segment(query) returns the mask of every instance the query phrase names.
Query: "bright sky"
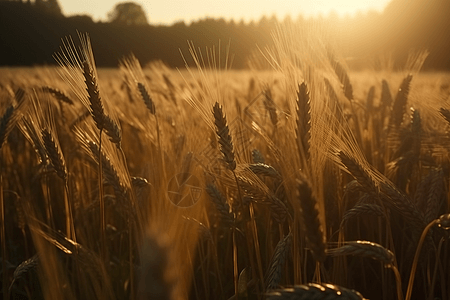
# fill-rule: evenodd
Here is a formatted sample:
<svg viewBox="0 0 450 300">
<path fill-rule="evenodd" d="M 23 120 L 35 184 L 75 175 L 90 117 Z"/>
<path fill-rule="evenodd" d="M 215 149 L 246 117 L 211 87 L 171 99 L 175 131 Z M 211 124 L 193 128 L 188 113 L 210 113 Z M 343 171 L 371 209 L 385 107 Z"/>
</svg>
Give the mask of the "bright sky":
<svg viewBox="0 0 450 300">
<path fill-rule="evenodd" d="M 353 14 L 359 11 L 365 11 L 373 9 L 381 12 L 391 0 L 182 0 L 159 0 L 147 1 L 132 1 L 139 4 L 143 7 L 147 14 L 148 19 L 151 24 L 162 24 L 169 25 L 177 21 L 183 20 L 187 23 L 205 17 L 232 19 L 236 21 L 243 19 L 244 21 L 259 20 L 262 15 L 271 16 L 275 14 L 279 19 L 283 19 L 286 15 L 290 15 L 294 19 L 300 14 L 308 16 L 321 14 L 325 16 L 333 10 L 342 16 L 349 14 Z M 59 0 L 59 3 L 65 15 L 86 14 L 91 15 L 95 21 L 102 20 L 106 20 L 107 13 L 112 10 L 116 3 L 130 1 L 128 0 L 119 1 L 113 0 Z"/>
</svg>

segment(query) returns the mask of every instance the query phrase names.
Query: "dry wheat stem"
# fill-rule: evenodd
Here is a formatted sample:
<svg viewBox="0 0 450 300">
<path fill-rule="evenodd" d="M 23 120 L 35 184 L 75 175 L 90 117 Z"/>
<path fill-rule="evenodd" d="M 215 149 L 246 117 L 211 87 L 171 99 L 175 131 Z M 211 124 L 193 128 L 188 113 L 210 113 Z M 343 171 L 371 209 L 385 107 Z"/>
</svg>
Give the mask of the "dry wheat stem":
<svg viewBox="0 0 450 300">
<path fill-rule="evenodd" d="M 268 294 L 268 300 L 325 300 L 336 300 L 340 299 L 359 300 L 364 300 L 363 296 L 358 292 L 354 290 L 350 290 L 336 285 L 328 284 L 324 284 L 322 285 L 310 283 L 306 285 L 300 285 L 275 291 Z"/>
<path fill-rule="evenodd" d="M 419 240 L 411 269 L 405 300 L 410 300 L 412 295 L 412 292 L 414 281 L 416 271 L 419 258 L 423 243 L 425 240 L 429 230 L 436 224 L 439 224 L 440 220 L 438 219 L 434 219 L 436 220 L 431 221 L 424 229 Z"/>
<path fill-rule="evenodd" d="M 298 198 L 300 203 L 301 211 L 302 222 L 305 233 L 308 243 L 308 245 L 316 261 L 321 262 L 325 260 L 326 239 L 323 230 L 319 217 L 319 212 L 317 207 L 317 203 L 316 199 L 313 194 L 310 184 L 303 178 L 298 180 L 297 179 Z"/>
</svg>

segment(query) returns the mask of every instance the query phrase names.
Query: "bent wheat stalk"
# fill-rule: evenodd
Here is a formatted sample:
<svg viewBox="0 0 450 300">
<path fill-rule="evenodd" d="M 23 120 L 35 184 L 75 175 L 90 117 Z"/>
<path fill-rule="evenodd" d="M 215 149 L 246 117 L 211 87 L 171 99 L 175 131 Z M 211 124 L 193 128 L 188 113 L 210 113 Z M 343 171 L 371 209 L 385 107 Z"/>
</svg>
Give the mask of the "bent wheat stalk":
<svg viewBox="0 0 450 300">
<path fill-rule="evenodd" d="M 345 288 L 336 285 L 328 284 L 324 284 L 322 285 L 310 283 L 306 285 L 300 285 L 275 291 L 269 294 L 267 299 L 270 300 L 318 300 L 322 299 L 333 300 L 346 299 L 361 300 L 365 299 L 359 292 Z"/>
</svg>

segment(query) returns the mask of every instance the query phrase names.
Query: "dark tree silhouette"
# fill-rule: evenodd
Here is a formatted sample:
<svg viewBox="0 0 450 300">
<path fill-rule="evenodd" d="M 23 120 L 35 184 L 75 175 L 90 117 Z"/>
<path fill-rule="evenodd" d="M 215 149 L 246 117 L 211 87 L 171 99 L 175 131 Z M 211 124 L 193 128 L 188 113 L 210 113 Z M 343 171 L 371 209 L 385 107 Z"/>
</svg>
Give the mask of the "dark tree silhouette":
<svg viewBox="0 0 450 300">
<path fill-rule="evenodd" d="M 62 16 L 62 14 L 61 9 L 57 0 L 36 0 L 35 3 L 36 7 L 50 14 Z"/>
<path fill-rule="evenodd" d="M 148 25 L 148 22 L 145 11 L 143 9 L 140 5 L 133 2 L 125 2 L 121 3 L 118 3 L 110 13 L 108 13 L 108 18 L 111 23 L 114 23 L 130 25 Z"/>
<path fill-rule="evenodd" d="M 124 2 L 117 5 L 109 15 L 110 22 L 95 22 L 88 15 L 66 17 L 62 16 L 57 0 L 0 0 L 0 66 L 13 65 L 54 64 L 53 53 L 59 49 L 61 38 L 68 35 L 76 36 L 76 32 L 88 32 L 91 36 L 98 66 L 114 67 L 123 56 L 133 52 L 143 65 L 154 60 L 160 60 L 172 67 L 184 67 L 184 62 L 179 52 L 181 50 L 189 61 L 187 41 L 193 41 L 196 47 L 203 49 L 216 45 L 221 41 L 222 53 L 226 53 L 228 45 L 233 68 L 245 68 L 248 64 L 248 58 L 260 55 L 258 49 L 274 46 L 271 33 L 277 28 L 278 20 L 274 17 L 266 17 L 250 22 L 205 18 L 187 24 L 181 21 L 170 26 L 160 25 L 148 25 L 146 16 L 141 6 L 132 2 Z M 293 22 L 300 28 L 307 30 L 318 28 L 321 32 L 322 40 L 338 51 L 340 56 L 350 58 L 347 62 L 351 68 L 365 68 L 369 62 L 380 56 L 386 58 L 385 53 L 391 54 L 396 67 L 402 68 L 407 60 L 410 49 L 419 50 L 428 49 L 430 53 L 424 65 L 425 70 L 450 70 L 450 36 L 448 32 L 450 25 L 450 0 L 393 0 L 382 13 L 372 12 L 361 13 L 343 18 L 333 14 L 319 18 L 298 18 L 293 21 L 285 18 L 285 25 Z M 299 34 L 298 39 L 304 38 Z"/>
</svg>

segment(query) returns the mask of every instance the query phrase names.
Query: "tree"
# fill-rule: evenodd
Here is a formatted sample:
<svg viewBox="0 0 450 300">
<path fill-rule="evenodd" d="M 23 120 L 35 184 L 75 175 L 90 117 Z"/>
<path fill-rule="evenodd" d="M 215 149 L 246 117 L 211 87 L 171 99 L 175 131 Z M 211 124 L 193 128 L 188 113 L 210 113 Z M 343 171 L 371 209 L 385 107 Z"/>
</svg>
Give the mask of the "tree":
<svg viewBox="0 0 450 300">
<path fill-rule="evenodd" d="M 115 23 L 129 25 L 148 25 L 147 17 L 145 12 L 141 6 L 133 2 L 121 2 L 123 3 L 118 3 L 110 13 L 108 13 L 108 18 L 111 23 Z"/>
<path fill-rule="evenodd" d="M 35 2 L 35 6 L 40 9 L 50 14 L 62 16 L 62 14 L 61 9 L 57 0 L 36 0 Z"/>
</svg>

